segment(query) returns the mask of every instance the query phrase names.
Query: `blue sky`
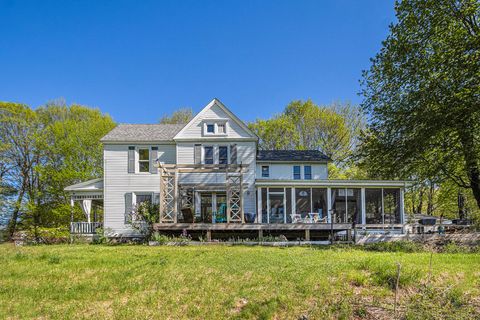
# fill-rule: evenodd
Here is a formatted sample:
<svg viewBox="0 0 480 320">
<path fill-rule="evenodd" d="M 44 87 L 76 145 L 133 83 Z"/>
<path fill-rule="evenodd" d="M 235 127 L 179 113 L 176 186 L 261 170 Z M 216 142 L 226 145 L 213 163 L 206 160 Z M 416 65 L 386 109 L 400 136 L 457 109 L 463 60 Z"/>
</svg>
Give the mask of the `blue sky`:
<svg viewBox="0 0 480 320">
<path fill-rule="evenodd" d="M 382 40 L 388 35 L 388 25 L 394 21 L 394 0 L 334 0 L 298 1 L 268 0 L 180 1 L 90 1 L 22 1 L 0 0 L 0 100 L 20 102 L 36 107 L 56 98 L 63 98 L 68 102 L 98 107 L 119 122 L 142 123 L 156 123 L 161 116 L 181 107 L 189 106 L 198 111 L 214 97 L 218 98 L 244 120 L 252 121 L 256 118 L 266 118 L 281 111 L 291 100 L 311 98 L 317 104 L 327 104 L 337 100 L 359 103 L 362 98 L 358 96 L 361 71 L 370 65 L 369 59 L 380 49 Z"/>
</svg>

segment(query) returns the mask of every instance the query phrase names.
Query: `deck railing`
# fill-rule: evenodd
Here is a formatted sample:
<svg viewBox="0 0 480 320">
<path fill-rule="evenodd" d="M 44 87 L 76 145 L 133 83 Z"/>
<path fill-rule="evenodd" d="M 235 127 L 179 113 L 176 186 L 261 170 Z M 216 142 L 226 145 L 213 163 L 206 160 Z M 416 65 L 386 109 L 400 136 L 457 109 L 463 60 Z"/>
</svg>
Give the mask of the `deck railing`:
<svg viewBox="0 0 480 320">
<path fill-rule="evenodd" d="M 104 223 L 100 222 L 71 222 L 70 227 L 70 233 L 73 234 L 95 234 L 97 228 L 102 228 Z"/>
</svg>

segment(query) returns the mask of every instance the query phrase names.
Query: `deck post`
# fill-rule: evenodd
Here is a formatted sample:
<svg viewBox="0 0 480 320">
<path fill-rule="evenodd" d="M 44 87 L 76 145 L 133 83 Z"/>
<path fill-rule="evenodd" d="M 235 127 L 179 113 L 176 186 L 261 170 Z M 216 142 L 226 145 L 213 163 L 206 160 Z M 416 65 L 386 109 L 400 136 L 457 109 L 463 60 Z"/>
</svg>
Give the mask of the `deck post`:
<svg viewBox="0 0 480 320">
<path fill-rule="evenodd" d="M 263 237 L 263 229 L 259 229 L 258 232 L 258 239 L 260 242 Z"/>
<path fill-rule="evenodd" d="M 365 188 L 361 188 L 361 222 L 364 226 L 366 223 L 366 193 Z"/>
<path fill-rule="evenodd" d="M 212 238 L 211 237 L 211 230 L 207 230 L 206 233 L 207 242 L 211 242 Z"/>
<path fill-rule="evenodd" d="M 332 223 L 332 218 L 331 214 L 332 210 L 331 197 L 331 188 L 328 187 L 327 190 L 327 221 L 330 223 Z"/>
<path fill-rule="evenodd" d="M 310 231 L 309 229 L 305 229 L 305 241 L 310 241 Z"/>
<path fill-rule="evenodd" d="M 351 242 L 352 238 L 352 229 L 348 228 L 346 234 L 347 232 L 347 241 L 350 242 Z"/>
</svg>

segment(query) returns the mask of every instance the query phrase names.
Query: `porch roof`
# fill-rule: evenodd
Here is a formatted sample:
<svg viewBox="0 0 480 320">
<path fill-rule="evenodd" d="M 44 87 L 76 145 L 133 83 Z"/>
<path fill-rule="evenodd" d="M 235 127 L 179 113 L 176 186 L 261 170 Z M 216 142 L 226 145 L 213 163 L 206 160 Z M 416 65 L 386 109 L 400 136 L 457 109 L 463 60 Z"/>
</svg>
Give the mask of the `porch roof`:
<svg viewBox="0 0 480 320">
<path fill-rule="evenodd" d="M 88 193 L 92 192 L 103 193 L 103 178 L 96 178 L 98 179 L 94 179 L 79 183 L 73 185 L 67 186 L 64 190 L 72 193 L 83 192 Z"/>
</svg>

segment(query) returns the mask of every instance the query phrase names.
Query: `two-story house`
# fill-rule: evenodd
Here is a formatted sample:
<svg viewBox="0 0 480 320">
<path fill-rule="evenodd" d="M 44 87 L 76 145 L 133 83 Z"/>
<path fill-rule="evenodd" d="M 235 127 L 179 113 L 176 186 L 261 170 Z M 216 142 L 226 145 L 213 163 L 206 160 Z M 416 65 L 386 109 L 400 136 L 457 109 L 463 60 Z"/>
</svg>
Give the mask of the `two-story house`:
<svg viewBox="0 0 480 320">
<path fill-rule="evenodd" d="M 307 240 L 312 231 L 319 235 L 351 229 L 354 224 L 359 230 L 368 228 L 379 231 L 401 229 L 404 219 L 403 195 L 406 181 L 332 180 L 328 178 L 328 157 L 316 150 L 258 150 L 258 137 L 240 119 L 218 100 L 214 99 L 187 124 L 120 124 L 100 140 L 104 146 L 104 178 L 81 183 L 65 188 L 72 194 L 72 206 L 78 201 L 86 216 L 86 222 L 72 222 L 72 232 L 87 233 L 101 225 L 99 216 L 92 220 L 92 208 L 97 204 L 103 206 L 103 226 L 107 234 L 113 236 L 134 236 L 138 233 L 131 225 L 132 212 L 140 202 L 149 201 L 160 205 L 160 218 L 155 228 L 161 232 L 189 231 L 206 232 L 210 238 L 213 232 L 268 232 L 277 231 L 285 234 L 291 231 L 304 232 Z"/>
</svg>

